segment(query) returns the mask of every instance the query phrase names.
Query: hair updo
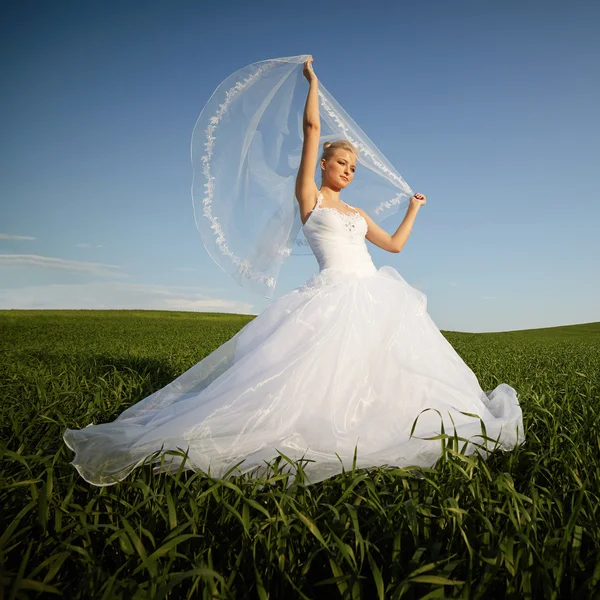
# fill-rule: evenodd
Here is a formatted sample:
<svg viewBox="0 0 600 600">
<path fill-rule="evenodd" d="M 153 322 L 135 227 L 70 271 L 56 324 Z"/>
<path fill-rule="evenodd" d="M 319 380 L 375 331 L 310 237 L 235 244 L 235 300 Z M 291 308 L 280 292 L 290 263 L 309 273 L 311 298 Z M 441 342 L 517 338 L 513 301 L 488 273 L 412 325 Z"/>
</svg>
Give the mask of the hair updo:
<svg viewBox="0 0 600 600">
<path fill-rule="evenodd" d="M 342 149 L 347 150 L 353 153 L 358 160 L 358 152 L 354 145 L 343 139 L 332 142 L 328 141 L 324 142 L 323 147 L 323 151 L 320 160 L 328 159 L 334 154 L 336 149 Z"/>
</svg>

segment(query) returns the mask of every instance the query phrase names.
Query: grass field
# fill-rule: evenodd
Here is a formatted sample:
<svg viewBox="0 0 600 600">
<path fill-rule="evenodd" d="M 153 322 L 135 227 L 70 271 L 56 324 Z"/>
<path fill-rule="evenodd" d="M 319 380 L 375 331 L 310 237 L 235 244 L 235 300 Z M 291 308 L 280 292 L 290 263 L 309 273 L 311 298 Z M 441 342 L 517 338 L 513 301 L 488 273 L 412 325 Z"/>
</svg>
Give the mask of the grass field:
<svg viewBox="0 0 600 600">
<path fill-rule="evenodd" d="M 98 489 L 85 483 L 69 463 L 73 455 L 61 440 L 63 430 L 111 420 L 127 407 L 165 385 L 232 336 L 253 317 L 232 315 L 142 311 L 0 311 L 0 578 L 2 599 L 62 596 L 69 598 L 486 598 L 594 598 L 600 594 L 600 323 L 498 334 L 444 333 L 478 377 L 484 391 L 505 382 L 517 389 L 523 410 L 527 444 L 509 453 L 496 453 L 484 461 L 476 456 L 464 457 L 448 448 L 432 470 L 375 469 L 347 473 L 313 486 L 303 486 L 301 478 L 286 490 L 285 461 L 276 461 L 269 485 L 239 477 L 219 481 L 194 472 L 155 475 L 144 465 L 119 485 Z"/>
</svg>

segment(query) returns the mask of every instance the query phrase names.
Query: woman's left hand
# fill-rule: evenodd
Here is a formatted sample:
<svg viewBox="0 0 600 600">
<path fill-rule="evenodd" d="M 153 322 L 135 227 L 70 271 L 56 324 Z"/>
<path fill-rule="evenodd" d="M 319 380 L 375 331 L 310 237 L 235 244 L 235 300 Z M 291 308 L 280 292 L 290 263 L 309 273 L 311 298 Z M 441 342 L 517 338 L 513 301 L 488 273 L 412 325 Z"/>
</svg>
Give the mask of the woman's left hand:
<svg viewBox="0 0 600 600">
<path fill-rule="evenodd" d="M 420 207 L 426 204 L 426 196 L 422 194 L 418 193 L 417 193 L 410 198 L 410 205 L 413 206 Z"/>
</svg>

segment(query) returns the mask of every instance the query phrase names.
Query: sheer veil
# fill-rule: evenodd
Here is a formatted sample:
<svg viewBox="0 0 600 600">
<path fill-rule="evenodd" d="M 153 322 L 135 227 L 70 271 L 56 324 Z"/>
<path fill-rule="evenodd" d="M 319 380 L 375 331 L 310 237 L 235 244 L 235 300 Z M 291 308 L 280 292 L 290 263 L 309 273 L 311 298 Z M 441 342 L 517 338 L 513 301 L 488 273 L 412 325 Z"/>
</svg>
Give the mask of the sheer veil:
<svg viewBox="0 0 600 600">
<path fill-rule="evenodd" d="M 308 84 L 303 75 L 303 66 L 309 54 L 255 62 L 233 73 L 218 86 L 199 115 L 192 134 L 191 155 L 194 173 L 192 195 L 195 219 L 205 247 L 216 263 L 242 287 L 268 298 L 272 297 L 281 265 L 289 254 L 311 254 L 302 230 L 298 204 L 295 198 L 295 181 L 300 161 L 303 138 L 302 124 Z M 321 123 L 321 143 L 347 138 L 358 150 L 357 172 L 352 184 L 344 192 L 344 202 L 362 208 L 377 222 L 398 211 L 410 198 L 412 190 L 376 146 L 328 92 L 319 77 L 319 104 Z"/>
</svg>

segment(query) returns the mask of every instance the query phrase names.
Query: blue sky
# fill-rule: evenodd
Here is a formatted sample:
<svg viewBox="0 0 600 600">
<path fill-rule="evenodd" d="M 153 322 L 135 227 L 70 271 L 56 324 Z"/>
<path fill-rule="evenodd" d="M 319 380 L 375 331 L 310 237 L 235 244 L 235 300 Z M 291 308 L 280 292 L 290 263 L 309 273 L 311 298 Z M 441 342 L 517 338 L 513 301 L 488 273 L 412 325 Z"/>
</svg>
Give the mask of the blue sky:
<svg viewBox="0 0 600 600">
<path fill-rule="evenodd" d="M 600 320 L 599 164 L 600 48 L 600 5 L 593 2 L 351 2 L 191 2 L 37 1 L 2 2 L 0 18 L 1 81 L 0 242 L 0 308 L 127 308 L 261 313 L 270 301 L 240 289 L 207 255 L 195 225 L 190 192 L 192 180 L 190 140 L 195 121 L 212 92 L 229 74 L 250 63 L 276 57 L 311 54 L 320 80 L 415 190 L 428 195 L 403 252 L 393 255 L 368 244 L 376 266 L 390 265 L 428 296 L 428 312 L 441 329 L 478 332 L 531 328 Z M 291 256 L 282 269 L 274 298 L 299 286 L 318 269 L 315 258 Z M 400 212 L 382 222 L 393 233 L 404 215 Z"/>
</svg>

